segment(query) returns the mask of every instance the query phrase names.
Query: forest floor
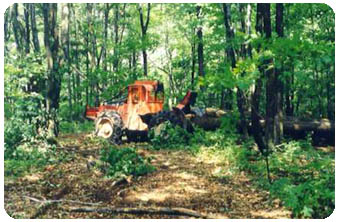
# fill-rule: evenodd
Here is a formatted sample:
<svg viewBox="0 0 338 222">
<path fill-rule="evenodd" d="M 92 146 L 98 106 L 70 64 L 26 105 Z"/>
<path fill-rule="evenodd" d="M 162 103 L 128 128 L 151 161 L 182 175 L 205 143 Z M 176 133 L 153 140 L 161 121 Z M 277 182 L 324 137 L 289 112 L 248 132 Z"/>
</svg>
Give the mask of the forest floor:
<svg viewBox="0 0 338 222">
<path fill-rule="evenodd" d="M 45 166 L 42 170 L 20 177 L 13 178 L 9 177 L 5 178 L 5 208 L 7 213 L 15 218 L 190 218 L 186 216 L 179 216 L 140 214 L 124 214 L 98 213 L 94 212 L 88 213 L 70 212 L 70 209 L 83 207 L 114 208 L 175 207 L 190 209 L 214 218 L 291 218 L 291 212 L 285 209 L 278 199 L 272 200 L 267 192 L 256 187 L 248 176 L 244 173 L 237 174 L 230 177 L 218 177 L 214 175 L 223 167 L 222 163 L 201 155 L 193 155 L 187 151 L 163 150 L 152 150 L 146 148 L 147 144 L 126 144 L 121 146 L 137 146 L 138 153 L 143 156 L 151 157 L 151 164 L 155 166 L 157 170 L 144 176 L 129 178 L 117 186 L 112 179 L 105 178 L 101 172 L 94 168 L 88 169 L 87 163 L 89 158 L 98 158 L 100 147 L 90 141 L 87 133 L 62 135 L 59 139 L 59 148 L 68 153 L 70 158 L 58 164 Z M 52 203 L 45 200 L 59 200 L 61 201 Z"/>
</svg>

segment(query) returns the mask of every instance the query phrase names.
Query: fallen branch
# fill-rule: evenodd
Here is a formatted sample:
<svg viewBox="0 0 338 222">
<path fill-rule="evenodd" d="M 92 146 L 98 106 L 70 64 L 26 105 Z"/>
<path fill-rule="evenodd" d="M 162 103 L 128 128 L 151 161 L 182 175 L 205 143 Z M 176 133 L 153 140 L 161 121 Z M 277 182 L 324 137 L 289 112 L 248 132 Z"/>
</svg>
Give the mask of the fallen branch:
<svg viewBox="0 0 338 222">
<path fill-rule="evenodd" d="M 43 204 L 50 203 L 55 203 L 66 202 L 70 203 L 86 205 L 95 206 L 99 205 L 101 203 L 96 203 L 84 202 L 72 200 L 61 199 L 57 200 L 40 200 L 33 197 L 25 196 L 24 197 L 33 201 L 36 202 Z"/>
<path fill-rule="evenodd" d="M 69 212 L 89 212 L 104 213 L 119 214 L 123 213 L 128 214 L 163 214 L 168 215 L 187 216 L 199 218 L 206 218 L 210 219 L 212 218 L 207 215 L 201 214 L 195 211 L 189 209 L 181 208 L 73 208 L 69 210 L 71 211 Z"/>
<path fill-rule="evenodd" d="M 39 216 L 45 212 L 48 208 L 57 203 L 65 202 L 79 204 L 86 205 L 90 205 L 94 206 L 95 205 L 99 205 L 99 203 L 92 203 L 84 202 L 69 200 L 62 199 L 56 200 L 40 200 L 36 198 L 27 196 L 23 196 L 26 198 L 35 202 L 40 203 L 40 204 L 38 208 L 35 212 L 30 218 L 33 219 L 37 218 Z"/>
</svg>

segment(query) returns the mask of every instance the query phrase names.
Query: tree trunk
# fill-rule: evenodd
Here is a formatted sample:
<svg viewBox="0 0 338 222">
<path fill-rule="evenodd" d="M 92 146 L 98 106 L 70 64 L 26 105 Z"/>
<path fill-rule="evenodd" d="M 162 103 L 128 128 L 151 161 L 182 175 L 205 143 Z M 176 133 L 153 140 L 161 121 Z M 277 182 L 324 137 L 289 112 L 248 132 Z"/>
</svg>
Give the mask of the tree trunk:
<svg viewBox="0 0 338 222">
<path fill-rule="evenodd" d="M 274 140 L 275 144 L 280 144 L 283 136 L 283 124 L 282 120 L 283 118 L 283 111 L 282 109 L 283 103 L 282 99 L 283 95 L 283 83 L 280 77 L 282 69 L 283 68 L 275 68 L 275 85 L 277 90 L 276 95 L 276 106 L 274 122 L 276 130 L 275 138 Z M 276 6 L 276 31 L 279 38 L 283 38 L 284 36 L 283 23 L 283 3 L 277 3 Z M 284 61 L 280 61 L 281 63 L 281 67 L 283 67 L 282 62 Z"/>
<path fill-rule="evenodd" d="M 255 141 L 257 144 L 259 149 L 262 154 L 266 154 L 266 146 L 265 142 L 263 138 L 263 131 L 261 126 L 259 122 L 260 118 L 260 114 L 259 116 L 260 111 L 259 106 L 262 87 L 262 80 L 260 75 L 256 81 L 253 94 L 252 93 L 251 104 L 251 111 L 252 131 Z M 262 35 L 263 33 L 263 4 L 257 4 L 256 28 L 257 32 Z M 260 72 L 262 72 L 262 67 L 259 67 Z"/>
<path fill-rule="evenodd" d="M 35 4 L 31 3 L 29 4 L 30 10 L 30 21 L 32 34 L 32 38 L 34 47 L 34 51 L 36 52 L 40 52 L 40 45 L 38 37 L 38 31 L 36 25 L 35 7 Z"/>
<path fill-rule="evenodd" d="M 110 7 L 108 3 L 105 3 L 104 18 L 104 36 L 103 57 L 103 70 L 106 71 L 107 71 L 107 62 L 106 57 L 107 59 L 107 48 L 108 32 L 108 22 Z"/>
<path fill-rule="evenodd" d="M 119 58 L 118 52 L 119 34 L 119 4 L 115 4 L 114 11 L 114 16 L 115 14 L 114 21 L 114 42 L 115 44 L 114 51 L 113 70 L 114 72 L 118 72 Z"/>
<path fill-rule="evenodd" d="M 53 137 L 58 135 L 58 126 L 57 113 L 59 106 L 59 100 L 61 88 L 61 81 L 62 77 L 59 71 L 59 60 L 58 56 L 59 42 L 57 26 L 57 4 L 44 3 L 43 6 L 44 33 L 44 41 L 46 50 L 46 54 L 48 71 L 47 84 L 46 106 L 47 116 L 48 114 L 47 123 L 47 129 L 49 137 Z"/>
<path fill-rule="evenodd" d="M 197 28 L 197 41 L 198 39 L 197 48 L 198 68 L 198 74 L 200 77 L 204 77 L 205 75 L 204 67 L 204 63 L 203 42 L 203 34 L 202 27 L 200 24 Z M 201 6 L 197 5 L 199 6 L 196 6 L 197 19 L 200 20 L 201 14 Z M 201 89 L 203 90 L 203 86 Z"/>
<path fill-rule="evenodd" d="M 69 29 L 70 23 L 70 17 L 69 8 L 68 4 L 64 3 L 63 5 L 62 3 L 61 20 L 61 43 L 64 55 L 66 62 L 66 67 L 68 75 L 67 87 L 68 93 L 68 103 L 70 114 L 71 120 L 73 116 L 72 95 L 72 90 L 71 83 L 72 77 L 70 65 L 71 65 L 70 50 L 70 41 L 69 37 L 70 33 Z"/>
<path fill-rule="evenodd" d="M 145 42 L 146 42 L 146 35 L 150 19 L 150 15 L 151 5 L 149 2 L 147 5 L 147 15 L 145 24 L 144 22 L 142 5 L 140 3 L 138 8 L 140 19 L 141 30 L 142 42 L 142 48 L 143 62 L 144 76 L 147 76 L 148 72 L 147 67 L 147 54 Z"/>
<path fill-rule="evenodd" d="M 237 104 L 240 115 L 240 121 L 241 129 L 243 134 L 243 138 L 245 141 L 248 137 L 248 133 L 246 121 L 244 113 L 244 95 L 242 90 L 238 87 L 237 88 Z M 231 8 L 230 10 L 231 5 L 229 4 L 223 3 L 222 6 L 223 6 L 224 22 L 225 29 L 226 35 L 226 39 L 231 43 L 234 39 L 234 32 L 232 27 L 231 26 Z M 234 48 L 230 45 L 229 45 L 226 50 L 227 57 L 233 69 L 236 67 L 236 61 L 235 52 Z"/>
<path fill-rule="evenodd" d="M 13 30 L 16 46 L 18 52 L 21 53 L 22 51 L 22 37 L 23 37 L 22 33 L 25 32 L 21 29 L 23 29 L 20 24 L 18 18 L 18 3 L 14 3 L 12 7 L 11 13 L 11 17 Z"/>
<path fill-rule="evenodd" d="M 8 47 L 6 43 L 9 41 L 10 37 L 9 27 L 10 23 L 10 8 L 9 8 L 5 11 L 4 18 L 4 37 L 5 45 L 4 43 L 5 49 L 5 53 L 9 51 Z"/>
<path fill-rule="evenodd" d="M 30 51 L 30 26 L 29 21 L 30 21 L 29 17 L 30 19 L 29 6 L 30 4 L 25 3 L 23 4 L 24 6 L 24 12 L 25 28 L 25 52 L 27 55 Z"/>
<path fill-rule="evenodd" d="M 193 43 L 192 41 L 191 46 L 192 44 L 191 49 L 191 64 L 192 62 L 191 71 L 191 88 L 193 91 L 194 87 L 195 71 L 195 67 L 196 61 L 195 57 L 196 45 L 193 39 Z"/>
</svg>

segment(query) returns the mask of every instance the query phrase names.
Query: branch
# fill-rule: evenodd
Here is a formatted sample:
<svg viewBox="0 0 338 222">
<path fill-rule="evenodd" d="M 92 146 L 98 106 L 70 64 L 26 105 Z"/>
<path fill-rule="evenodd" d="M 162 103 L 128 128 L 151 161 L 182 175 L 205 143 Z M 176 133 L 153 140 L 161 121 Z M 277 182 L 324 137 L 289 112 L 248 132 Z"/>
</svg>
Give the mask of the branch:
<svg viewBox="0 0 338 222">
<path fill-rule="evenodd" d="M 143 17 L 143 13 L 141 4 L 139 4 L 139 9 L 138 7 L 140 17 L 140 21 L 142 33 L 143 36 L 144 34 L 144 26 Z"/>
<path fill-rule="evenodd" d="M 86 205 L 95 206 L 99 205 L 101 203 L 96 203 L 84 202 L 72 200 L 61 199 L 57 200 L 40 200 L 36 198 L 27 196 L 23 196 L 26 198 L 35 202 L 37 202 L 43 204 L 48 204 L 55 203 L 66 202 L 70 203 Z"/>
<path fill-rule="evenodd" d="M 168 215 L 187 216 L 199 218 L 207 218 L 211 219 L 212 218 L 207 215 L 201 214 L 198 212 L 189 209 L 183 208 L 144 208 L 140 207 L 142 208 L 74 208 L 70 209 L 70 212 L 91 212 L 104 213 L 119 214 L 123 213 L 128 214 L 163 214 Z"/>
<path fill-rule="evenodd" d="M 145 27 L 145 31 L 147 31 L 148 26 L 150 18 L 150 13 L 151 5 L 149 2 L 148 4 L 147 19 Z"/>
<path fill-rule="evenodd" d="M 123 24 L 120 38 L 119 45 L 123 44 L 122 43 L 123 34 L 125 29 L 126 24 L 125 20 L 126 16 L 126 2 L 123 7 Z"/>
<path fill-rule="evenodd" d="M 85 79 L 86 77 L 86 75 L 81 72 L 81 71 L 74 66 L 71 67 L 81 76 L 81 77 Z"/>
</svg>

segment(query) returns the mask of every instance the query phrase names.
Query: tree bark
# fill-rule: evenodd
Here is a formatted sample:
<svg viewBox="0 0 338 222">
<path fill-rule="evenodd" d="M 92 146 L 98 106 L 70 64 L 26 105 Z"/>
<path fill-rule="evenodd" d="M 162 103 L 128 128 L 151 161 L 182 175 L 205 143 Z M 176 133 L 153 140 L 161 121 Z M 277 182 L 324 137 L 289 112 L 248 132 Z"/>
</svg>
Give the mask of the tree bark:
<svg viewBox="0 0 338 222">
<path fill-rule="evenodd" d="M 30 22 L 29 24 L 30 19 L 28 18 L 30 18 L 29 7 L 30 4 L 26 3 L 22 4 L 24 5 L 24 12 L 25 28 L 25 52 L 27 55 L 30 51 Z"/>
<path fill-rule="evenodd" d="M 9 8 L 5 11 L 4 16 L 4 37 L 5 45 L 4 43 L 5 49 L 5 53 L 9 51 L 8 47 L 6 43 L 9 41 L 10 37 L 9 27 L 10 23 L 10 8 Z"/>
<path fill-rule="evenodd" d="M 274 139 L 276 134 L 276 130 L 274 122 L 276 110 L 276 94 L 275 77 L 273 68 L 269 68 L 272 64 L 272 58 L 267 58 L 263 62 L 265 73 L 267 79 L 266 84 L 266 115 L 265 138 L 265 142 L 268 150 L 272 150 L 274 146 Z M 264 8 L 263 11 L 264 28 L 265 38 L 269 41 L 272 33 L 271 29 L 271 25 L 270 4 L 268 3 L 262 5 Z"/>
<path fill-rule="evenodd" d="M 66 62 L 66 67 L 68 75 L 67 87 L 68 93 L 68 103 L 70 114 L 71 120 L 73 116 L 73 112 L 72 95 L 73 95 L 72 90 L 71 84 L 72 78 L 71 68 L 70 47 L 70 32 L 69 28 L 70 24 L 70 18 L 69 5 L 65 3 L 62 5 L 61 20 L 61 43 L 64 55 Z"/>
<path fill-rule="evenodd" d="M 241 129 L 243 133 L 243 138 L 245 141 L 248 137 L 248 133 L 246 121 L 244 113 L 244 95 L 242 90 L 238 87 L 237 88 L 237 104 L 240 115 L 240 121 Z M 234 32 L 232 27 L 231 26 L 231 8 L 230 10 L 231 5 L 229 4 L 223 3 L 222 6 L 223 6 L 224 22 L 226 37 L 227 41 L 231 42 L 234 41 Z M 230 62 L 233 69 L 236 67 L 236 57 L 234 48 L 230 45 L 229 45 L 226 50 L 227 54 L 227 57 Z M 243 23 L 243 18 L 242 21 Z"/>
<path fill-rule="evenodd" d="M 47 126 L 48 136 L 51 137 L 57 136 L 59 131 L 58 126 L 57 113 L 59 106 L 59 100 L 61 88 L 61 81 L 62 77 L 59 71 L 59 56 L 58 58 L 59 41 L 57 25 L 57 4 L 44 3 L 43 6 L 44 35 L 44 40 L 46 51 L 47 65 L 48 69 L 47 86 L 46 105 L 46 109 L 48 116 L 47 121 Z"/>
<path fill-rule="evenodd" d="M 204 66 L 204 56 L 203 47 L 204 49 L 203 42 L 203 36 L 202 25 L 200 24 L 197 28 L 197 37 L 198 41 L 197 46 L 198 67 L 198 75 L 202 77 L 206 76 L 205 75 Z M 201 14 L 201 6 L 197 5 L 199 6 L 196 6 L 196 11 L 197 19 L 200 20 Z M 203 91 L 203 88 L 202 89 Z"/>
<path fill-rule="evenodd" d="M 114 72 L 118 72 L 119 58 L 118 52 L 119 34 L 119 4 L 115 4 L 114 11 L 114 41 L 115 45 L 114 50 L 113 70 Z"/>
<path fill-rule="evenodd" d="M 21 53 L 23 48 L 22 47 L 23 41 L 22 39 L 24 30 L 23 29 L 18 19 L 19 14 L 18 13 L 18 3 L 14 3 L 12 7 L 11 13 L 11 17 L 13 30 L 16 46 L 18 52 Z"/>
<path fill-rule="evenodd" d="M 282 111 L 283 101 L 282 99 L 283 95 L 283 83 L 281 79 L 280 78 L 282 70 L 283 64 L 282 66 L 283 61 L 279 61 L 281 62 L 281 68 L 275 68 L 275 76 L 276 96 L 276 106 L 274 122 L 276 130 L 276 132 L 274 142 L 276 144 L 280 144 L 283 136 L 283 121 L 282 123 L 283 115 L 283 109 Z M 276 31 L 279 38 L 283 38 L 284 36 L 283 21 L 283 3 L 277 3 L 276 6 Z"/>
<path fill-rule="evenodd" d="M 107 71 L 107 59 L 106 61 L 107 55 L 107 48 L 108 32 L 108 21 L 110 8 L 109 3 L 105 3 L 104 18 L 104 35 L 103 56 L 103 70 L 106 71 Z"/>
<path fill-rule="evenodd" d="M 32 34 L 32 38 L 34 47 L 34 51 L 36 52 L 40 52 L 40 45 L 38 37 L 38 31 L 36 25 L 35 7 L 35 4 L 31 3 L 29 4 L 30 12 L 30 22 Z"/>
<path fill-rule="evenodd" d="M 147 15 L 145 24 L 144 22 L 142 5 L 140 3 L 138 8 L 140 19 L 141 30 L 142 44 L 142 50 L 143 62 L 144 76 L 146 76 L 148 75 L 148 71 L 147 66 L 148 66 L 147 61 L 147 57 L 146 44 L 145 46 L 146 40 L 146 36 L 149 23 L 150 19 L 150 15 L 151 5 L 149 2 L 147 5 Z"/>
<path fill-rule="evenodd" d="M 193 39 L 193 43 L 192 41 L 191 46 L 192 44 L 191 49 L 191 64 L 192 62 L 191 67 L 191 88 L 193 91 L 194 87 L 195 73 L 195 67 L 196 61 L 195 57 L 196 45 Z"/>
</svg>

